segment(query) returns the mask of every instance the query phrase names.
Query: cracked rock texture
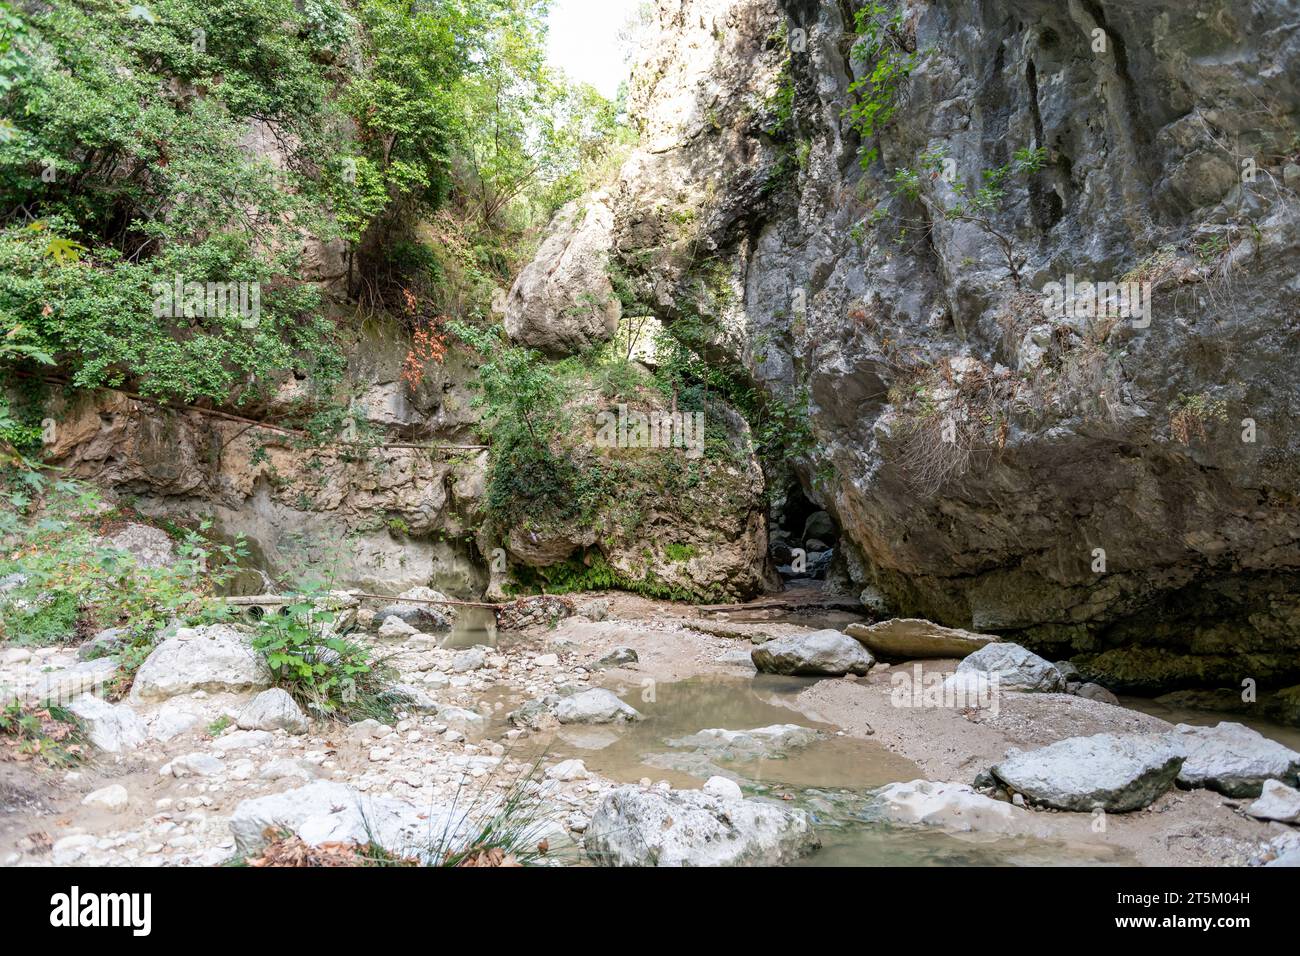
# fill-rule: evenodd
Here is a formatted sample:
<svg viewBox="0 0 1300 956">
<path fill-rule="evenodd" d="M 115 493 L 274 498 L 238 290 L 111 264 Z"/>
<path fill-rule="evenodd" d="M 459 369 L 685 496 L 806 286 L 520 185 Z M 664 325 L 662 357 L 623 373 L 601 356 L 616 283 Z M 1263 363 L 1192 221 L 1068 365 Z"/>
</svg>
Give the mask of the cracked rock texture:
<svg viewBox="0 0 1300 956">
<path fill-rule="evenodd" d="M 1076 656 L 1090 680 L 1132 689 L 1237 685 L 1245 676 L 1280 687 L 1300 680 L 1300 457 L 1294 429 L 1300 306 L 1297 123 L 1300 42 L 1292 4 L 1115 0 L 910 0 L 888 42 L 915 61 L 891 97 L 898 110 L 864 141 L 846 118 L 853 82 L 873 69 L 851 35 L 857 4 L 783 0 L 662 0 L 628 100 L 642 137 L 608 192 L 612 255 L 666 325 L 698 314 L 715 330 L 716 354 L 738 364 L 767 394 L 807 405 L 816 451 L 800 470 L 805 490 L 842 528 L 833 575 L 873 590 L 884 612 L 1010 637 L 1054 659 Z M 1133 281 L 1151 295 L 1144 317 L 1090 318 L 1045 300 L 1045 286 L 1075 282 Z M 1043 149 L 1041 170 L 1010 176 L 984 227 L 944 212 L 1022 149 Z M 921 175 L 916 198 L 894 195 L 888 180 L 898 168 L 921 169 L 927 150 L 949 161 Z"/>
</svg>

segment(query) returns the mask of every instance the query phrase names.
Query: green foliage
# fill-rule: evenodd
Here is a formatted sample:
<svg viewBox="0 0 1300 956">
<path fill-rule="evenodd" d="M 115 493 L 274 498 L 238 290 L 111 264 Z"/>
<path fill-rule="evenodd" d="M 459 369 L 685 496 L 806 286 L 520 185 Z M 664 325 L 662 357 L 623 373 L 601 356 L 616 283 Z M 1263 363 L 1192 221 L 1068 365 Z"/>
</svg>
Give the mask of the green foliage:
<svg viewBox="0 0 1300 956">
<path fill-rule="evenodd" d="M 937 146 L 920 153 L 915 167 L 898 167 L 888 179 L 895 197 L 914 204 L 924 196 L 929 199 L 927 207 L 950 220 L 974 224 L 990 238 L 1002 256 L 1009 275 L 1017 289 L 1022 281 L 1020 270 L 1026 258 L 1017 251 L 1015 233 L 999 225 L 999 218 L 1005 210 L 1009 185 L 1016 179 L 1026 179 L 1041 170 L 1047 159 L 1046 148 L 1023 147 L 1015 150 L 1011 161 L 1000 166 L 981 170 L 977 188 L 972 190 L 965 181 L 955 180 L 947 184 L 956 199 L 951 201 L 938 191 L 948 159 L 946 146 Z M 908 238 L 907 222 L 926 230 L 933 228 L 929 217 L 905 221 L 896 238 L 899 243 Z"/>
<path fill-rule="evenodd" d="M 722 593 L 700 592 L 668 583 L 649 572 L 640 577 L 626 574 L 615 568 L 599 553 L 589 552 L 583 556 L 574 556 L 565 561 L 543 568 L 520 567 L 516 569 L 515 576 L 518 588 L 526 592 L 542 592 L 556 594 L 606 590 L 622 590 L 661 600 L 698 602 L 725 598 Z"/>
<path fill-rule="evenodd" d="M 12 67 L 0 96 L 13 127 L 0 144 L 0 328 L 21 325 L 29 331 L 32 347 L 70 369 L 77 385 L 133 384 L 142 392 L 188 400 L 204 397 L 223 401 L 264 391 L 271 379 L 295 368 L 328 385 L 342 369 L 329 324 L 320 317 L 317 296 L 293 284 L 301 232 L 331 237 L 331 207 L 313 162 L 342 126 L 328 96 L 333 80 L 318 55 L 316 35 L 288 0 L 158 0 L 143 17 L 112 3 L 56 2 L 31 13 L 0 18 L 0 42 Z M 262 290 L 261 319 L 254 329 L 243 327 L 240 315 L 188 315 L 156 308 L 159 290 L 183 282 L 256 282 Z M 253 121 L 275 131 L 288 152 L 282 169 L 241 147 Z"/>
<path fill-rule="evenodd" d="M 211 737 L 217 737 L 234 723 L 229 716 L 223 714 L 209 724 L 206 728 L 206 733 Z"/>
<path fill-rule="evenodd" d="M 336 633 L 337 616 L 325 594 L 305 594 L 285 609 L 286 613 L 263 617 L 253 640 L 253 648 L 263 655 L 276 683 L 312 714 L 350 722 L 370 717 L 383 720 L 392 720 L 394 707 L 402 698 L 389 689 L 396 671 L 375 658 L 366 648 Z"/>
<path fill-rule="evenodd" d="M 84 734 L 80 721 L 62 706 L 45 704 L 35 707 L 27 706 L 15 699 L 0 708 L 0 743 L 10 743 L 20 757 L 25 759 L 34 757 L 53 767 L 69 767 L 83 758 Z"/>
<path fill-rule="evenodd" d="M 20 322 L 31 334 L 34 348 L 74 370 L 73 384 L 86 387 L 132 385 L 144 393 L 190 401 L 204 397 L 219 401 L 263 395 L 285 369 L 297 369 L 321 382 L 337 380 L 343 368 L 331 324 L 318 314 L 319 296 L 312 287 L 289 285 L 273 291 L 270 284 L 286 274 L 252 252 L 251 237 L 223 233 L 196 245 L 169 245 L 150 258 L 132 261 L 110 246 L 102 246 L 71 263 L 62 265 L 46 254 L 47 233 L 74 228 L 60 217 L 23 227 L 13 226 L 0 230 L 0 322 Z M 264 290 L 256 326 L 246 327 L 245 316 L 232 309 L 221 315 L 187 317 L 157 314 L 161 289 L 173 289 L 178 276 L 182 282 L 254 282 Z"/>
<path fill-rule="evenodd" d="M 225 582 L 243 553 L 242 545 L 219 545 L 205 540 L 206 525 L 185 534 L 177 546 L 178 560 L 161 568 L 142 568 L 129 553 L 106 547 L 100 540 L 99 527 L 112 524 L 112 515 L 104 515 L 97 492 L 74 482 L 51 482 L 37 472 L 21 474 L 22 486 L 10 493 L 0 512 L 0 537 L 7 551 L 0 558 L 0 578 L 13 573 L 25 576 L 21 584 L 5 592 L 0 608 L 0 637 L 15 644 L 39 645 L 76 642 L 105 627 L 130 626 L 122 663 L 128 679 L 150 648 L 156 629 L 172 619 L 200 614 L 202 600 Z"/>
<path fill-rule="evenodd" d="M 1207 391 L 1193 394 L 1181 393 L 1168 406 L 1171 433 L 1176 440 L 1184 444 L 1191 444 L 1195 438 L 1205 442 L 1209 435 L 1207 426 L 1228 421 L 1227 404 L 1224 399 L 1215 397 Z"/>
<path fill-rule="evenodd" d="M 686 314 L 663 328 L 655 342 L 657 365 L 654 378 L 663 394 L 675 398 L 680 408 L 691 411 L 703 411 L 707 414 L 706 446 L 718 453 L 731 447 L 715 426 L 722 416 L 709 413 L 712 401 L 721 399 L 739 411 L 750 425 L 759 459 L 769 470 L 780 471 L 811 452 L 814 443 L 805 397 L 787 401 L 756 385 L 744 369 L 728 357 L 729 353 L 718 340 L 716 326 L 707 319 L 695 314 Z"/>
<path fill-rule="evenodd" d="M 847 118 L 864 142 L 874 137 L 892 118 L 898 109 L 900 87 L 921 59 L 907 25 L 905 4 L 901 2 L 870 2 L 856 12 L 855 19 L 856 40 L 852 51 L 854 59 L 865 62 L 870 71 L 852 82 L 848 91 L 856 99 L 847 111 Z M 878 158 L 878 147 L 871 146 L 861 151 L 860 164 L 866 168 Z"/>
</svg>

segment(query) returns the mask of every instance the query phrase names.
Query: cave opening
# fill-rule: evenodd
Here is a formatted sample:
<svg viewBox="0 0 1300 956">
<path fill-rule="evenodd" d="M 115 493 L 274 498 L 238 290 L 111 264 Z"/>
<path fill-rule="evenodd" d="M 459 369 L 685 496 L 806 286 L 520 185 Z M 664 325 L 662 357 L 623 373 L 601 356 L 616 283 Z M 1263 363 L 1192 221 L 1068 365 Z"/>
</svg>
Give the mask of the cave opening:
<svg viewBox="0 0 1300 956">
<path fill-rule="evenodd" d="M 839 537 L 839 529 L 831 515 L 810 499 L 798 483 L 792 483 L 774 498 L 769 513 L 769 553 L 778 573 L 785 580 L 812 579 L 822 580 L 826 577 Z"/>
</svg>

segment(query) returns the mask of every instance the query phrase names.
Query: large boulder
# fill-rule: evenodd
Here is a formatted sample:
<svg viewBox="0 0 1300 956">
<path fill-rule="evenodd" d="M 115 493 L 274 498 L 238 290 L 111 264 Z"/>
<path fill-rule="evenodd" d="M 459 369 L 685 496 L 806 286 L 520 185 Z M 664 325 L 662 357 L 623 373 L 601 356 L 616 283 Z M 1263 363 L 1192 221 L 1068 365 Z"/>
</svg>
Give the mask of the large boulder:
<svg viewBox="0 0 1300 956">
<path fill-rule="evenodd" d="M 227 625 L 208 625 L 194 629 L 184 628 L 155 648 L 137 672 L 131 694 L 134 700 L 162 699 L 199 690 L 210 692 L 241 692 L 264 689 L 271 684 L 271 674 L 260 654 L 253 649 L 247 632 Z"/>
<path fill-rule="evenodd" d="M 592 724 L 635 721 L 641 719 L 640 713 L 617 697 L 613 692 L 603 689 L 593 689 L 559 698 L 554 704 L 552 712 L 560 724 Z"/>
<path fill-rule="evenodd" d="M 1260 796 L 1265 780 L 1274 779 L 1294 786 L 1300 773 L 1300 754 L 1240 724 L 1224 721 L 1213 727 L 1178 724 L 1170 737 L 1185 751 L 1187 758 L 1178 775 L 1179 784 L 1188 788 L 1203 787 L 1236 797 Z"/>
<path fill-rule="evenodd" d="M 135 522 L 131 522 L 100 540 L 105 548 L 128 552 L 139 566 L 153 569 L 171 566 L 176 560 L 175 549 L 171 538 L 159 528 Z"/>
<path fill-rule="evenodd" d="M 567 356 L 612 339 L 621 316 L 621 304 L 607 273 L 614 215 L 603 192 L 567 204 L 556 214 L 534 259 L 519 273 L 506 302 L 504 327 L 512 340 L 553 357 Z"/>
<path fill-rule="evenodd" d="M 586 854 L 594 863 L 611 866 L 767 866 L 787 864 L 821 845 L 804 811 L 755 800 L 727 798 L 699 790 L 669 791 L 623 786 L 606 794 L 594 812 L 585 835 Z"/>
<path fill-rule="evenodd" d="M 1184 759 L 1184 754 L 1166 734 L 1139 734 L 1125 735 L 1104 733 L 1091 736 L 1069 738 L 1032 751 L 1011 753 L 1006 759 L 992 767 L 992 774 L 1014 791 L 1021 793 L 1032 803 L 1061 810 L 1088 812 L 1099 808 L 1109 812 L 1126 812 L 1147 806 L 1172 786 Z"/>
<path fill-rule="evenodd" d="M 239 855 L 250 855 L 262 849 L 277 833 L 291 833 L 311 845 L 334 842 L 364 845 L 372 840 L 391 852 L 400 855 L 417 854 L 424 848 L 428 834 L 442 833 L 434 818 L 445 814 L 424 810 L 393 798 L 367 797 L 341 783 L 319 781 L 289 791 L 242 801 L 236 808 L 228 823 Z"/>
<path fill-rule="evenodd" d="M 111 753 L 127 752 L 140 746 L 146 741 L 148 734 L 146 723 L 126 704 L 112 704 L 96 696 L 85 694 L 71 701 L 67 708 L 81 721 L 90 742 L 102 750 Z"/>
<path fill-rule="evenodd" d="M 894 618 L 870 625 L 850 624 L 845 629 L 845 633 L 862 643 L 877 657 L 890 661 L 902 661 L 932 658 L 964 658 L 989 644 L 1001 641 L 997 636 L 980 634 L 961 629 L 945 627 L 923 619 L 907 618 Z"/>
<path fill-rule="evenodd" d="M 823 542 L 829 545 L 834 545 L 838 539 L 839 533 L 830 515 L 824 511 L 816 511 L 809 515 L 805 522 L 802 539 L 807 547 L 810 540 Z"/>
<path fill-rule="evenodd" d="M 33 702 L 66 702 L 84 695 L 100 693 L 103 687 L 115 678 L 120 670 L 119 663 L 109 658 L 98 658 L 87 661 L 80 661 L 70 666 L 40 673 L 24 691 L 22 696 Z"/>
<path fill-rule="evenodd" d="M 761 672 L 786 675 L 839 676 L 846 674 L 865 675 L 875 663 L 874 658 L 859 642 L 837 630 L 825 629 L 815 631 L 778 637 L 754 649 L 750 655 L 756 668 Z"/>
<path fill-rule="evenodd" d="M 889 784 L 876 792 L 866 811 L 868 816 L 906 825 L 934 826 L 958 832 L 976 831 L 1009 834 L 1023 834 L 1034 828 L 1027 812 L 1001 800 L 997 800 L 976 792 L 971 786 L 961 783 L 914 780 Z"/>
<path fill-rule="evenodd" d="M 1010 643 L 991 643 L 975 651 L 961 661 L 950 681 L 970 680 L 972 675 L 981 673 L 997 677 L 999 689 L 1041 692 L 1055 692 L 1064 690 L 1064 682 L 1059 671 L 1053 663 L 1016 644 Z"/>
<path fill-rule="evenodd" d="M 395 617 L 419 631 L 444 631 L 452 629 L 457 616 L 454 605 L 440 604 L 409 603 L 413 600 L 424 601 L 444 601 L 449 600 L 445 594 L 428 587 L 420 586 L 405 590 L 398 595 L 398 602 L 378 608 L 373 619 L 374 627 L 379 628 L 390 618 Z"/>
<path fill-rule="evenodd" d="M 242 730 L 271 731 L 282 729 L 292 734 L 304 734 L 309 728 L 309 722 L 302 710 L 287 692 L 279 688 L 272 688 L 258 694 L 244 709 L 237 718 L 237 724 Z"/>
</svg>

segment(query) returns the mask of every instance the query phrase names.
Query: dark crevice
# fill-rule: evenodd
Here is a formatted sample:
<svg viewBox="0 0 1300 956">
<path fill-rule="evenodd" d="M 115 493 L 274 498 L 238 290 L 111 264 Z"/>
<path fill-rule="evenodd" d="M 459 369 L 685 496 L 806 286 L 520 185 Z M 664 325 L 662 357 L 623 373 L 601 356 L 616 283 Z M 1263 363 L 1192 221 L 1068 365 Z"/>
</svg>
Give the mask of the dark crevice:
<svg viewBox="0 0 1300 956">
<path fill-rule="evenodd" d="M 1132 138 L 1135 152 L 1135 161 L 1146 186 L 1150 187 L 1155 178 L 1150 165 L 1156 153 L 1153 149 L 1148 124 L 1143 121 L 1143 112 L 1137 92 L 1137 87 L 1131 73 L 1126 45 L 1119 33 L 1108 25 L 1101 5 L 1095 0 L 1081 0 L 1082 6 L 1105 33 L 1107 39 L 1113 46 L 1116 71 L 1122 87 L 1122 94 L 1129 122 L 1127 131 Z"/>
<path fill-rule="evenodd" d="M 1064 214 L 1064 207 L 1059 195 L 1037 178 L 1030 178 L 1028 185 L 1031 214 L 1036 228 L 1041 235 L 1046 235 L 1055 224 L 1060 221 Z M 1044 147 L 1044 130 L 1039 104 L 1039 93 L 1036 67 L 1032 59 L 1028 59 L 1025 74 L 1029 97 L 1029 104 L 1033 127 L 1033 147 L 1038 148 Z"/>
</svg>

